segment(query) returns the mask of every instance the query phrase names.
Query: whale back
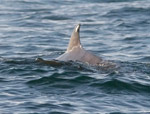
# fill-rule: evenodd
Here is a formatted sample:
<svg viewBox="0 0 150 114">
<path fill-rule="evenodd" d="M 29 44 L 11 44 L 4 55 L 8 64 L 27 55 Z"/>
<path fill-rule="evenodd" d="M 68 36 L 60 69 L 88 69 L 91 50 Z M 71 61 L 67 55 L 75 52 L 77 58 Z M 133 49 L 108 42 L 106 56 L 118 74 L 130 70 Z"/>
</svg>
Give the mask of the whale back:
<svg viewBox="0 0 150 114">
<path fill-rule="evenodd" d="M 66 52 L 60 56 L 56 58 L 56 60 L 65 61 L 71 61 L 69 60 L 76 61 L 80 61 L 86 63 L 88 63 L 92 65 L 96 65 L 100 64 L 103 60 L 99 57 L 85 50 L 82 46 L 80 42 L 80 38 L 79 34 L 80 30 L 80 24 L 78 24 L 74 29 L 69 42 L 68 47 Z"/>
<path fill-rule="evenodd" d="M 79 31 L 80 29 L 80 24 L 78 24 L 74 29 L 73 31 L 68 45 L 67 52 L 71 51 L 74 47 L 81 46 L 80 39 Z"/>
<path fill-rule="evenodd" d="M 77 61 L 89 64 L 89 65 L 96 66 L 104 67 L 108 68 L 109 66 L 111 67 L 115 67 L 116 65 L 107 61 L 101 60 L 103 59 L 95 55 L 88 51 L 87 51 L 81 46 L 79 33 L 80 28 L 80 24 L 78 24 L 74 29 L 69 42 L 68 47 L 66 52 L 53 60 L 49 61 L 46 61 L 40 58 L 37 59 L 37 61 L 47 64 L 54 65 L 52 66 L 64 65 L 59 61 L 65 61 L 63 62 L 72 61 Z"/>
<path fill-rule="evenodd" d="M 76 61 L 80 61 L 86 63 L 88 63 L 92 65 L 97 65 L 101 63 L 102 61 L 102 59 L 95 55 L 87 51 L 81 47 L 77 46 L 79 47 L 74 47 L 72 50 L 72 51 L 67 52 L 58 57 L 56 60 L 65 61 L 71 61 L 69 60 Z"/>
</svg>

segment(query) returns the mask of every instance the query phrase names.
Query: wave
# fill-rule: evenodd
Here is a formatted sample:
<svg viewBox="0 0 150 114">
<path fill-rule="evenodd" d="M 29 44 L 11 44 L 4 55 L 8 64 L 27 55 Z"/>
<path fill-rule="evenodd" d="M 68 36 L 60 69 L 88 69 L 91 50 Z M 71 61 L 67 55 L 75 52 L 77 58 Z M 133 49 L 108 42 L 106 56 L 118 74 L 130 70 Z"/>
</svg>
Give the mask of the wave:
<svg viewBox="0 0 150 114">
<path fill-rule="evenodd" d="M 34 87 L 41 87 L 39 88 L 49 87 L 59 89 L 68 89 L 77 88 L 83 86 L 100 89 L 106 92 L 114 93 L 121 92 L 146 92 L 146 93 L 150 92 L 150 85 L 148 84 L 150 71 L 150 63 L 125 62 L 115 61 L 116 64 L 119 64 L 119 68 L 115 69 L 106 70 L 104 69 L 98 69 L 95 67 L 91 67 L 80 63 L 76 63 L 71 61 L 60 66 L 54 66 L 42 64 L 40 64 L 33 59 L 23 58 L 15 58 L 8 59 L 0 58 L 1 66 L 1 74 L 5 69 L 5 73 L 7 69 L 7 73 L 12 74 L 20 75 L 21 76 L 25 76 L 25 74 L 35 75 L 39 75 L 36 77 L 34 77 L 30 79 L 27 79 L 26 83 Z M 58 70 L 62 72 L 58 73 Z"/>
<path fill-rule="evenodd" d="M 65 72 L 65 71 L 62 73 L 55 73 L 50 76 L 45 77 L 41 77 L 41 78 L 28 81 L 27 84 L 28 84 L 36 88 L 38 87 L 42 88 L 42 89 L 46 87 L 58 89 L 74 89 L 79 88 L 83 86 L 86 88 L 90 88 L 103 90 L 103 91 L 108 93 L 108 92 L 113 94 L 116 93 L 128 93 L 133 92 L 137 93 L 140 92 L 149 93 L 150 91 L 150 85 L 147 83 L 143 83 L 142 81 L 138 81 L 131 79 L 129 78 L 131 77 L 124 77 L 125 79 L 123 80 L 121 76 L 121 72 L 120 74 L 114 73 L 107 74 L 105 77 L 101 77 L 101 79 L 97 79 L 96 77 L 91 76 L 88 74 L 82 74 L 79 72 Z"/>
<path fill-rule="evenodd" d="M 105 91 L 112 93 L 125 92 L 129 93 L 132 92 L 138 92 L 136 93 L 140 92 L 144 92 L 149 93 L 150 91 L 150 85 L 145 85 L 137 82 L 133 82 L 127 81 L 129 82 L 125 81 L 122 81 L 118 79 L 111 79 L 113 80 L 109 80 L 104 82 L 100 82 L 91 84 L 91 86 L 98 87 L 104 90 Z"/>
<path fill-rule="evenodd" d="M 122 16 L 121 17 L 125 16 L 129 16 L 133 14 L 134 15 L 139 15 L 137 14 L 145 15 L 143 14 L 148 15 L 150 14 L 149 12 L 150 8 L 150 7 L 146 8 L 140 7 L 123 7 L 123 8 L 112 10 L 105 14 L 106 17 L 115 17 L 113 16 L 118 17 Z"/>
<path fill-rule="evenodd" d="M 131 2 L 131 0 L 91 0 L 93 1 L 89 0 L 84 0 L 86 1 L 94 3 L 111 3 L 115 2 L 113 3 L 118 2 Z M 135 1 L 139 1 L 137 0 L 132 0 L 132 2 Z"/>
</svg>

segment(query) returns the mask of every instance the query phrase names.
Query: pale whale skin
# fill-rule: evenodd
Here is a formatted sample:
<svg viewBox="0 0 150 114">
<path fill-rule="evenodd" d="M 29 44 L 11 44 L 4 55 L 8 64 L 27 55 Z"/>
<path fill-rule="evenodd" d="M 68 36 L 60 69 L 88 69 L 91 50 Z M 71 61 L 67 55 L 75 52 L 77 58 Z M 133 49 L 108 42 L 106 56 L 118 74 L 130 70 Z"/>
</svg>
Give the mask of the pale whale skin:
<svg viewBox="0 0 150 114">
<path fill-rule="evenodd" d="M 80 40 L 80 34 L 79 36 L 80 28 L 80 24 L 78 24 L 74 29 L 70 39 L 70 41 L 68 45 L 67 51 L 62 55 L 57 58 L 56 59 L 56 60 L 65 61 L 71 61 L 69 60 L 75 61 L 79 61 L 85 63 L 87 63 L 91 65 L 97 65 L 101 64 L 103 60 L 99 57 L 85 50 L 82 46 Z"/>
<path fill-rule="evenodd" d="M 85 50 L 80 46 L 76 46 L 78 47 L 74 47 L 71 51 L 65 53 L 57 58 L 56 59 L 56 60 L 65 61 L 72 61 L 70 60 L 74 61 L 78 61 L 86 63 L 93 65 L 97 65 L 101 63 L 102 61 L 103 60 L 98 57 L 92 54 Z"/>
</svg>

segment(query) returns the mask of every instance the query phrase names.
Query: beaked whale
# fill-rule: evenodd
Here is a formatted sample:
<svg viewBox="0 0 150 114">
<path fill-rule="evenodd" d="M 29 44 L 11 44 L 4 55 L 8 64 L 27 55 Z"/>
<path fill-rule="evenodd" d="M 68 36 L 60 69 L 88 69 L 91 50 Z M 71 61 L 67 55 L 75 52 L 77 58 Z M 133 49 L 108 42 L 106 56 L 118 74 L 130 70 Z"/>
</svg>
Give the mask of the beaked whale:
<svg viewBox="0 0 150 114">
<path fill-rule="evenodd" d="M 74 62 L 78 61 L 84 63 L 86 63 L 92 66 L 102 66 L 107 67 L 114 66 L 114 64 L 105 60 L 104 60 L 101 58 L 95 55 L 90 52 L 85 50 L 82 46 L 80 40 L 80 24 L 78 24 L 74 29 L 71 36 L 66 52 L 53 60 L 50 61 L 44 60 L 40 58 L 37 59 L 37 61 L 44 63 L 58 66 L 56 65 L 62 65 L 60 61 L 66 62 L 71 61 L 76 61 Z"/>
</svg>

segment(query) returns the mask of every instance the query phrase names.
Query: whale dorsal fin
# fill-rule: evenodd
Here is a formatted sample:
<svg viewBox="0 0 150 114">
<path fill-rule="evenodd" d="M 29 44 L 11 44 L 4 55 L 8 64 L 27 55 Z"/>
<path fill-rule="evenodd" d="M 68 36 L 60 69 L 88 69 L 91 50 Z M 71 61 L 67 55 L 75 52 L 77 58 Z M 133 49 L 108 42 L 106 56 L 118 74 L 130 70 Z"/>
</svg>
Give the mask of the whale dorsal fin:
<svg viewBox="0 0 150 114">
<path fill-rule="evenodd" d="M 67 52 L 72 50 L 74 47 L 79 46 L 81 45 L 80 40 L 80 34 L 79 36 L 80 28 L 80 24 L 78 24 L 74 29 L 73 31 L 68 45 Z"/>
</svg>

